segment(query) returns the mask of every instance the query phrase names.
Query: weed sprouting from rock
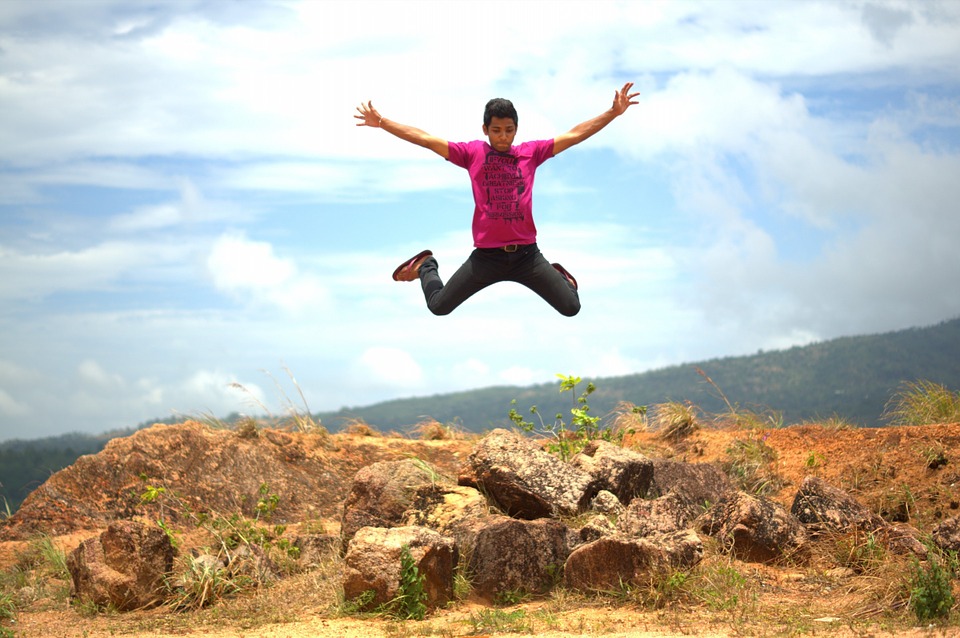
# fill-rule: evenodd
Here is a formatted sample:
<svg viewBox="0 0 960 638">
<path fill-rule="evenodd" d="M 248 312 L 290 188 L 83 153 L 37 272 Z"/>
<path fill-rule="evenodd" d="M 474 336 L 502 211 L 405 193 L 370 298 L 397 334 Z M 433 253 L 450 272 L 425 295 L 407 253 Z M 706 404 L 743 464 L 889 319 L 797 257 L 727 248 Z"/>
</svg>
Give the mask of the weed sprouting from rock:
<svg viewBox="0 0 960 638">
<path fill-rule="evenodd" d="M 612 427 L 604 427 L 601 423 L 601 417 L 591 415 L 588 397 L 597 389 L 592 382 L 588 382 L 583 392 L 577 397 L 576 390 L 578 385 L 582 383 L 581 377 L 569 375 L 556 374 L 560 381 L 560 393 L 571 392 L 574 399 L 570 412 L 569 424 L 565 421 L 562 413 L 556 414 L 553 424 L 547 424 L 536 406 L 530 407 L 530 413 L 538 418 L 539 426 L 527 420 L 512 406 L 507 416 L 521 431 L 547 436 L 549 440 L 546 446 L 549 452 L 556 454 L 563 460 L 568 460 L 583 449 L 591 441 L 599 439 L 620 444 L 628 429 L 616 424 Z M 631 410 L 636 415 L 644 415 L 647 408 L 638 406 Z M 515 406 L 515 400 L 510 403 Z"/>
</svg>

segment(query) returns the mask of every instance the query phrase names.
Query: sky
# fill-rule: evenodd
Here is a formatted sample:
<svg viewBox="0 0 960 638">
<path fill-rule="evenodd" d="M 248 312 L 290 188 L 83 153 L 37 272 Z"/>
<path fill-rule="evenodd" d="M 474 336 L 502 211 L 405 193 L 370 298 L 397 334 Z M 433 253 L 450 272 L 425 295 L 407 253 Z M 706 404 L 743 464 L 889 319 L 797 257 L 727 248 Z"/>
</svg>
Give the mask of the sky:
<svg viewBox="0 0 960 638">
<path fill-rule="evenodd" d="M 167 417 L 319 411 L 498 385 L 554 382 L 558 373 L 594 378 L 931 324 L 960 316 L 960 1 L 812 1 L 444 2 L 125 0 L 3 0 L 0 4 L 0 440 L 38 438 L 70 432 L 101 433 Z M 472 203 L 467 172 L 381 130 L 355 126 L 356 106 L 370 99 L 383 116 L 455 142 L 482 138 L 482 106 L 493 96 L 510 98 L 519 110 L 518 140 L 549 139 L 609 109 L 615 91 L 629 80 L 640 93 L 638 103 L 592 138 L 543 164 L 537 172 L 534 209 L 541 251 L 577 276 L 583 309 L 575 318 L 562 317 L 528 289 L 506 282 L 482 291 L 446 318 L 428 313 L 418 285 L 391 280 L 397 264 L 426 247 L 434 251 L 446 278 L 470 255 Z"/>
</svg>

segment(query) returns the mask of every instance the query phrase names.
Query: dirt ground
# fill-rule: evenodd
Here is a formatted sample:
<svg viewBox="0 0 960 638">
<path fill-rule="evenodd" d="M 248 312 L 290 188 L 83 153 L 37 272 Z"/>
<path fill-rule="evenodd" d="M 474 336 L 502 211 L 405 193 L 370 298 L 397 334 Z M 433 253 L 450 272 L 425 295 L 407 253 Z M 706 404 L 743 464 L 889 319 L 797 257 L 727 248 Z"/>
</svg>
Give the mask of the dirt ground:
<svg viewBox="0 0 960 638">
<path fill-rule="evenodd" d="M 884 597 L 872 594 L 890 574 L 855 574 L 828 564 L 773 566 L 742 563 L 709 550 L 706 560 L 729 565 L 750 582 L 743 592 L 751 598 L 726 608 L 675 600 L 659 606 L 641 604 L 637 598 L 593 598 L 564 593 L 499 609 L 466 602 L 430 614 L 424 621 L 395 622 L 381 617 L 353 617 L 337 614 L 330 593 L 336 586 L 335 574 L 307 572 L 256 592 L 241 595 L 201 611 L 180 613 L 164 608 L 122 614 L 89 612 L 64 600 L 37 597 L 19 608 L 15 623 L 3 622 L 16 636 L 44 638 L 97 638 L 111 636 L 226 638 L 274 638 L 404 636 L 480 636 L 501 633 L 536 634 L 544 638 L 577 635 L 620 637 L 633 636 L 718 636 L 741 635 L 919 636 L 960 635 L 960 626 L 916 627 L 906 613 L 880 608 Z M 764 487 L 772 498 L 789 508 L 801 480 L 812 473 L 849 492 L 862 503 L 892 521 L 906 522 L 927 533 L 941 520 L 960 515 L 960 424 L 876 429 L 839 429 L 814 425 L 765 430 L 703 429 L 680 443 L 666 443 L 647 432 L 629 436 L 625 444 L 646 454 L 697 462 L 718 462 Z M 7 569 L 27 547 L 29 541 L 0 542 L 0 567 Z M 99 530 L 88 530 L 52 539 L 67 553 Z M 397 445 L 396 439 L 363 437 L 363 446 Z M 340 441 L 345 454 L 357 452 L 346 437 Z M 449 445 L 462 450 L 470 441 L 449 441 Z M 751 465 L 759 449 L 763 462 Z M 960 586 L 954 581 L 954 591 L 960 599 Z"/>
</svg>

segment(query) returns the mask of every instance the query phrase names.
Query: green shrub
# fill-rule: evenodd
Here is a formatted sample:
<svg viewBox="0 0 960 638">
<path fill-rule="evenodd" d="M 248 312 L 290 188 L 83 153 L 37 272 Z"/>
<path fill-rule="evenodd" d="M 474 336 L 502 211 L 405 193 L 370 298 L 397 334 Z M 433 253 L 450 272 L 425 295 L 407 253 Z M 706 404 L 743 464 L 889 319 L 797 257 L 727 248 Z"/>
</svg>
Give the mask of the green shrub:
<svg viewBox="0 0 960 638">
<path fill-rule="evenodd" d="M 3 621 L 14 621 L 16 617 L 16 606 L 12 596 L 5 592 L 0 591 L 0 624 Z M 15 635 L 12 629 L 7 628 L 0 625 L 0 638 L 13 638 Z"/>
<path fill-rule="evenodd" d="M 576 388 L 583 381 L 580 377 L 557 374 L 560 379 L 560 392 L 571 392 L 574 398 L 573 406 L 570 410 L 570 424 L 565 423 L 563 414 L 558 413 L 553 423 L 547 426 L 536 406 L 530 407 L 530 413 L 538 417 L 539 429 L 535 423 L 527 421 L 512 407 L 507 416 L 520 430 L 549 436 L 551 440 L 547 443 L 547 449 L 564 460 L 568 460 L 583 449 L 591 441 L 599 439 L 617 443 L 621 443 L 626 430 L 620 427 L 602 427 L 600 417 L 591 416 L 587 398 L 597 389 L 593 383 L 588 383 L 581 395 L 576 397 Z M 637 414 L 645 413 L 645 407 L 637 407 L 632 410 Z"/>
<path fill-rule="evenodd" d="M 939 556 L 933 551 L 929 551 L 924 565 L 914 556 L 909 583 L 909 606 L 921 623 L 947 618 L 955 601 L 952 591 L 951 578 L 957 570 L 956 556 Z M 946 568 L 942 565 L 941 561 L 948 563 Z"/>
</svg>

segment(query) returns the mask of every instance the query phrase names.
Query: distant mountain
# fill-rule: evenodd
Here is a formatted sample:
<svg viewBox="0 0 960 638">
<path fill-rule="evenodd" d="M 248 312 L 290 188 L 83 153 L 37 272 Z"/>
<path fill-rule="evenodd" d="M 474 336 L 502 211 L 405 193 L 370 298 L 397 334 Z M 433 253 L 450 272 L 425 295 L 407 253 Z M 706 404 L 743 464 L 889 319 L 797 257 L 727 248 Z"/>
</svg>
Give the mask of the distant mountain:
<svg viewBox="0 0 960 638">
<path fill-rule="evenodd" d="M 780 412 L 786 425 L 837 416 L 853 424 L 868 427 L 883 426 L 882 415 L 887 403 L 906 381 L 928 380 L 955 389 L 960 388 L 960 317 L 934 326 L 867 336 L 845 337 L 790 349 L 690 363 L 632 375 L 586 379 L 598 387 L 589 401 L 593 415 L 605 415 L 623 401 L 639 405 L 651 405 L 668 401 L 689 401 L 710 414 L 724 411 L 725 405 L 718 393 L 696 370 L 702 369 L 733 405 L 756 410 L 768 409 Z M 396 400 L 317 414 L 328 429 L 336 430 L 355 418 L 384 430 L 408 428 L 429 416 L 443 423 L 459 423 L 465 430 L 477 432 L 506 425 L 512 399 L 522 414 L 535 404 L 545 419 L 561 412 L 567 417 L 575 395 L 559 393 L 559 382 L 528 386 L 501 386 L 423 397 Z"/>
</svg>

